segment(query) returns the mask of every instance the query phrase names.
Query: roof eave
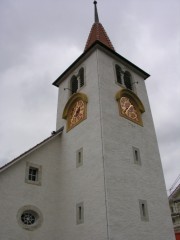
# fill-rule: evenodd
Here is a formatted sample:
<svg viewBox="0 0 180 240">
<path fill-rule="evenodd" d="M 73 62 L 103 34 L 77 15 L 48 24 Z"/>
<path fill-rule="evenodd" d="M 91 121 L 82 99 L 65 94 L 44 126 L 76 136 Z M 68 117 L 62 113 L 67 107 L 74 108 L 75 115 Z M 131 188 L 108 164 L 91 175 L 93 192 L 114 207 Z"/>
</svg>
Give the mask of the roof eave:
<svg viewBox="0 0 180 240">
<path fill-rule="evenodd" d="M 59 85 L 64 79 L 71 69 L 73 68 L 81 62 L 90 55 L 93 50 L 92 49 L 94 46 L 95 45 L 94 43 L 92 47 L 91 45 L 91 48 L 88 49 L 79 56 L 65 71 L 52 83 L 54 86 L 59 87 Z"/>
<path fill-rule="evenodd" d="M 104 51 L 108 54 L 110 54 L 115 57 L 120 59 L 128 65 L 133 68 L 138 72 L 141 74 L 145 81 L 150 75 L 125 58 L 116 52 L 105 45 L 101 42 L 97 40 L 84 52 L 63 72 L 53 83 L 54 86 L 59 87 L 59 84 L 65 79 L 69 72 L 70 71 L 75 67 L 81 63 L 86 58 L 97 48 L 99 48 Z"/>
<path fill-rule="evenodd" d="M 52 135 L 44 140 L 42 141 L 38 144 L 28 150 L 19 156 L 9 162 L 1 167 L 0 168 L 0 172 L 2 172 L 8 168 L 13 165 L 17 162 L 21 160 L 21 159 L 25 157 L 36 150 L 44 145 L 59 135 L 62 134 L 64 127 L 61 128 L 55 132 L 56 131 L 52 132 Z"/>
<path fill-rule="evenodd" d="M 149 74 L 134 64 L 122 56 L 116 52 L 112 50 L 100 42 L 99 45 L 105 49 L 106 49 L 106 51 L 107 53 L 117 57 L 117 60 L 119 60 L 119 59 L 127 65 L 128 65 L 137 71 L 144 79 L 144 80 L 148 78 L 149 76 L 150 78 L 150 74 Z"/>
</svg>

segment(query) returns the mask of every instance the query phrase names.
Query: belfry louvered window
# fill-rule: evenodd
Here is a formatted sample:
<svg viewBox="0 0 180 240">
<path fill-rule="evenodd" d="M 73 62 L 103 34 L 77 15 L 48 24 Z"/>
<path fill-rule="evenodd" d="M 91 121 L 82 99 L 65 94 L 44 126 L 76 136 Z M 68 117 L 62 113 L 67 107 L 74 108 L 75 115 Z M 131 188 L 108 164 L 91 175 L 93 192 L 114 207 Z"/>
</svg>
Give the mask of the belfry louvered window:
<svg viewBox="0 0 180 240">
<path fill-rule="evenodd" d="M 76 76 L 73 76 L 71 79 L 71 88 L 72 94 L 77 92 L 78 88 L 78 80 Z"/>
<path fill-rule="evenodd" d="M 131 74 L 127 71 L 125 71 L 124 74 L 124 84 L 128 90 L 129 89 L 132 90 L 132 85 L 131 78 Z"/>
<path fill-rule="evenodd" d="M 81 68 L 79 71 L 79 80 L 80 84 L 79 82 L 80 88 L 83 86 L 84 86 L 84 68 Z"/>
<path fill-rule="evenodd" d="M 77 75 L 73 75 L 70 82 L 70 86 L 72 94 L 76 93 L 79 89 L 83 87 L 85 82 L 84 79 L 84 68 L 81 68 L 78 73 Z"/>
<path fill-rule="evenodd" d="M 119 65 L 116 64 L 115 66 L 116 72 L 117 82 L 120 84 L 122 84 L 122 80 L 121 77 L 122 71 Z"/>
<path fill-rule="evenodd" d="M 130 72 L 126 71 L 123 71 L 119 65 L 117 63 L 115 66 L 116 78 L 116 82 L 121 85 L 125 87 L 130 90 L 133 90 L 132 85 L 132 78 Z"/>
</svg>

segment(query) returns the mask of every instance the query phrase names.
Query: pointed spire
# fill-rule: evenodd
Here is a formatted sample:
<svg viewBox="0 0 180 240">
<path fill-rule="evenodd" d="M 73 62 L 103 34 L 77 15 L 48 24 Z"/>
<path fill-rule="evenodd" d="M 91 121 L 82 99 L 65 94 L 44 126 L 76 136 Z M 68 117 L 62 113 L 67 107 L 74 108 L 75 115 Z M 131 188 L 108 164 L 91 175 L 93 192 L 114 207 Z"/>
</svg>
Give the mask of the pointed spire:
<svg viewBox="0 0 180 240">
<path fill-rule="evenodd" d="M 111 50 L 115 50 L 105 30 L 101 23 L 100 24 L 98 15 L 97 6 L 97 1 L 94 1 L 95 18 L 95 20 L 94 24 L 93 24 L 90 32 L 89 35 L 88 39 L 86 43 L 85 50 L 83 51 L 86 51 L 91 45 L 97 41 L 101 42 L 102 43 L 111 49 Z"/>
<path fill-rule="evenodd" d="M 99 20 L 97 8 L 97 1 L 94 1 L 95 15 L 95 22 L 98 23 L 99 23 Z"/>
</svg>

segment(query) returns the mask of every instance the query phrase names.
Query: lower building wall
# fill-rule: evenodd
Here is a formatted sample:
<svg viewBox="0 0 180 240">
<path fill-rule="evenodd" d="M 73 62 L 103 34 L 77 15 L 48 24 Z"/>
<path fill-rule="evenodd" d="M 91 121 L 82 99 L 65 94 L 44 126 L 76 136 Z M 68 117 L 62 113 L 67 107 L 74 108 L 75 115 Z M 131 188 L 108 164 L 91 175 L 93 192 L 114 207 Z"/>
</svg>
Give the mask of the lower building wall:
<svg viewBox="0 0 180 240">
<path fill-rule="evenodd" d="M 48 239 L 58 240 L 60 235 L 59 228 L 59 224 L 58 220 L 60 215 L 58 206 L 60 197 L 57 191 L 58 187 L 57 181 L 58 181 L 58 166 L 60 160 L 58 156 L 60 155 L 59 146 L 59 136 L 25 157 L 21 160 L 10 167 L 0 174 L 0 190 L 1 194 L 0 201 L 0 239 L 9 240 L 21 239 L 26 240 L 34 239 L 35 240 L 50 240 Z M 38 220 L 39 224 L 34 228 L 26 228 L 22 225 L 21 214 L 26 208 L 32 210 L 32 206 L 37 213 L 37 208 L 40 212 Z M 27 183 L 26 178 L 26 169 L 27 163 L 41 166 L 42 168 L 41 184 L 38 185 Z"/>
</svg>

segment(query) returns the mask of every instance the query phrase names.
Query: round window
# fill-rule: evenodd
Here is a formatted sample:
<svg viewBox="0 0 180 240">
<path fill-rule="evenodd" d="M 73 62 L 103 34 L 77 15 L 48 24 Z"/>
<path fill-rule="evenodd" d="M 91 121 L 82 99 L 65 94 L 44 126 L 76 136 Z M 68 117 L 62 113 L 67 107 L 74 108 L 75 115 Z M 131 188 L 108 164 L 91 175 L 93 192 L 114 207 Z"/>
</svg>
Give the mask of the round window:
<svg viewBox="0 0 180 240">
<path fill-rule="evenodd" d="M 31 205 L 27 205 L 19 209 L 18 213 L 17 214 L 17 219 L 20 226 L 25 229 L 29 230 L 33 230 L 41 225 L 42 221 L 42 215 L 40 211 L 37 207 Z"/>
<path fill-rule="evenodd" d="M 22 215 L 21 216 L 21 221 L 26 225 L 31 225 L 35 223 L 37 219 L 37 217 L 38 217 L 36 212 L 32 211 L 24 211 Z"/>
</svg>

